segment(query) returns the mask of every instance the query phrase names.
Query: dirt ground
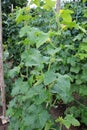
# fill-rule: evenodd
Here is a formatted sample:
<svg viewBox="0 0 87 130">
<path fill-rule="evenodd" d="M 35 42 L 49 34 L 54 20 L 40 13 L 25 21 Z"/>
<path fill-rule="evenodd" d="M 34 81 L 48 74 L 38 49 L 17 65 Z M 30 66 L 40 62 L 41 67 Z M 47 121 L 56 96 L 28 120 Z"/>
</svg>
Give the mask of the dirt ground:
<svg viewBox="0 0 87 130">
<path fill-rule="evenodd" d="M 50 113 L 54 119 L 56 119 L 60 116 L 64 117 L 64 112 L 66 109 L 66 105 L 64 104 L 60 104 L 60 106 L 59 104 L 57 108 L 52 107 L 50 110 Z M 87 129 L 83 128 L 83 126 L 77 127 L 71 126 L 71 128 L 69 129 L 65 128 L 65 125 L 64 127 L 63 125 L 62 130 L 87 130 Z M 59 124 L 58 123 L 58 125 L 59 125 Z"/>
</svg>

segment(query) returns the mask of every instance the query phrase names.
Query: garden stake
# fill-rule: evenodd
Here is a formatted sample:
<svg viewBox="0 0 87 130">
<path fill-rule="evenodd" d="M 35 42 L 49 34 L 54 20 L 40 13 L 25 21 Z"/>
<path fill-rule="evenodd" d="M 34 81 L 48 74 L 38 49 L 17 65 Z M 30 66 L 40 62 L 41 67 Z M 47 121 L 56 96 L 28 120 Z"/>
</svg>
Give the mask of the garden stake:
<svg viewBox="0 0 87 130">
<path fill-rule="evenodd" d="M 8 118 L 5 117 L 6 113 L 6 107 L 5 94 L 5 90 L 4 81 L 4 77 L 3 64 L 3 58 L 2 51 L 3 53 L 2 48 L 2 17 L 1 4 L 1 0 L 0 1 L 0 84 L 1 98 L 2 105 L 1 110 L 1 111 L 0 115 L 1 113 L 0 118 L 0 130 L 7 130 L 8 128 Z"/>
<path fill-rule="evenodd" d="M 0 87 L 1 91 L 2 105 L 2 115 L 5 116 L 6 111 L 6 107 L 5 96 L 5 92 L 4 79 L 3 66 L 3 61 L 2 48 L 2 18 L 1 14 L 2 16 L 1 5 L 1 0 L 0 1 Z"/>
<path fill-rule="evenodd" d="M 61 0 L 57 0 L 56 3 L 56 12 L 59 14 L 61 6 Z"/>
</svg>

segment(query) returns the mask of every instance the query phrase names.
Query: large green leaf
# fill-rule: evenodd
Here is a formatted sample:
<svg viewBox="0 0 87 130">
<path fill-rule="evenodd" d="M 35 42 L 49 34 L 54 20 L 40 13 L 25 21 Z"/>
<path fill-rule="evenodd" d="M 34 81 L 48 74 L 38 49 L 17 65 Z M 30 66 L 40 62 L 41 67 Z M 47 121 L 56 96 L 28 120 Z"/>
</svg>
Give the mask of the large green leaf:
<svg viewBox="0 0 87 130">
<path fill-rule="evenodd" d="M 56 81 L 57 80 L 56 75 L 56 73 L 50 70 L 51 71 L 47 71 L 44 75 L 44 84 L 47 85 L 48 85 L 54 81 Z"/>
<path fill-rule="evenodd" d="M 69 9 L 65 10 L 62 10 L 62 13 L 60 10 L 61 14 L 62 19 L 63 17 L 64 22 L 72 22 L 72 19 L 71 14 L 74 13 L 72 10 L 67 10 Z"/>
<path fill-rule="evenodd" d="M 41 129 L 45 126 L 45 125 L 49 118 L 50 117 L 47 111 L 45 109 L 44 110 L 42 106 L 38 106 L 33 104 L 28 107 L 29 115 L 30 116 L 26 115 L 26 117 L 24 117 L 25 124 L 31 128 L 32 129 L 38 129 L 36 128 Z"/>
<path fill-rule="evenodd" d="M 35 43 L 36 39 L 35 33 L 39 31 L 39 29 L 37 28 L 32 27 L 25 25 L 27 26 L 22 27 L 19 34 L 21 36 L 19 37 L 27 36 L 30 41 L 31 42 Z"/>
<path fill-rule="evenodd" d="M 25 66 L 31 66 L 29 67 L 36 66 L 39 68 L 42 68 L 43 67 L 43 63 L 48 63 L 49 57 L 43 56 L 41 55 L 39 50 L 35 49 L 31 48 L 33 49 L 27 50 L 29 51 L 24 51 L 21 56 L 22 61 L 25 63 Z"/>
<path fill-rule="evenodd" d="M 67 114 L 63 121 L 63 124 L 67 127 L 65 128 L 69 129 L 71 125 L 76 126 L 80 126 L 80 124 L 78 120 L 73 117 L 73 115 L 71 115 Z"/>
<path fill-rule="evenodd" d="M 62 12 L 60 9 L 60 18 L 61 16 L 63 20 L 62 21 L 63 24 L 67 26 L 65 27 L 74 28 L 72 27 L 77 27 L 76 21 L 73 21 L 72 18 L 71 14 L 75 13 L 71 10 L 67 9 L 66 10 L 62 10 Z"/>
<path fill-rule="evenodd" d="M 53 93 L 57 93 L 65 103 L 69 102 L 71 100 L 70 89 L 70 77 L 66 75 L 62 75 L 64 76 L 60 75 L 58 79 L 56 84 L 55 85 L 52 90 Z"/>
<path fill-rule="evenodd" d="M 36 47 L 38 48 L 42 45 L 47 41 L 48 41 L 49 35 L 49 33 L 45 33 L 41 31 L 37 28 L 28 26 L 25 26 L 21 28 L 20 33 L 20 37 L 27 36 L 31 43 L 36 43 Z"/>
<path fill-rule="evenodd" d="M 45 43 L 46 43 L 47 40 L 48 42 L 49 34 L 50 33 L 45 33 L 40 31 L 36 33 L 36 47 L 38 48 Z"/>
<path fill-rule="evenodd" d="M 47 111 L 45 110 L 44 110 L 39 114 L 39 118 L 40 126 L 43 128 L 45 125 L 50 116 L 49 115 Z"/>
<path fill-rule="evenodd" d="M 16 66 L 18 67 L 15 67 L 9 71 L 9 75 L 12 79 L 13 78 L 19 74 L 20 72 L 20 66 Z"/>
<path fill-rule="evenodd" d="M 44 85 L 39 85 L 37 86 L 33 86 L 33 87 L 29 89 L 29 92 L 28 90 L 25 97 L 23 97 L 23 99 L 24 101 L 29 100 L 31 100 L 32 98 L 32 100 L 35 104 L 39 105 L 45 102 L 47 102 L 49 97 L 47 96 L 49 95 L 48 91 L 45 90 L 43 86 Z"/>
<path fill-rule="evenodd" d="M 16 79 L 15 85 L 12 91 L 12 96 L 21 95 L 22 94 L 26 94 L 27 90 L 28 92 L 29 86 L 28 82 L 24 82 L 20 77 L 17 81 Z"/>
</svg>

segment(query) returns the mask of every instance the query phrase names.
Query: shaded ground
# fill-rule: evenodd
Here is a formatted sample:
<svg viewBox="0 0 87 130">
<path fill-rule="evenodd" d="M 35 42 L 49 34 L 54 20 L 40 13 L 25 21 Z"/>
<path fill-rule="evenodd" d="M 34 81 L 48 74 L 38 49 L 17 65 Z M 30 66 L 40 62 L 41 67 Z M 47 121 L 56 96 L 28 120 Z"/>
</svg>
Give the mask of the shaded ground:
<svg viewBox="0 0 87 130">
<path fill-rule="evenodd" d="M 64 104 L 59 104 L 57 108 L 52 107 L 50 110 L 50 113 L 54 119 L 56 119 L 60 116 L 64 117 L 64 112 L 66 109 L 66 105 Z M 84 125 L 79 126 L 81 127 L 77 127 L 71 126 L 71 128 L 69 129 L 65 128 L 65 126 L 63 126 L 62 130 L 87 130 L 86 126 L 85 128 Z M 58 123 L 58 125 L 59 125 L 59 124 Z"/>
</svg>

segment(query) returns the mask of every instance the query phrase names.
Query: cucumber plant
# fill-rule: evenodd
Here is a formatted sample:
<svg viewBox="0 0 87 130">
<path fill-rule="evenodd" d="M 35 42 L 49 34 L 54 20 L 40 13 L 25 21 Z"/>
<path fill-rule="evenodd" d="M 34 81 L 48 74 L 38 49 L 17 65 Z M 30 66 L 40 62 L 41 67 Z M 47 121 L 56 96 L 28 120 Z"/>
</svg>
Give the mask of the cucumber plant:
<svg viewBox="0 0 87 130">
<path fill-rule="evenodd" d="M 44 3 L 39 1 L 32 1 L 38 6 L 34 9 L 30 9 L 30 7 L 26 7 L 17 9 L 16 15 L 16 19 L 17 26 L 21 25 L 19 30 L 19 34 L 17 35 L 18 39 L 15 46 L 20 45 L 19 51 L 21 50 L 19 63 L 14 66 L 9 72 L 9 77 L 14 81 L 11 95 L 13 97 L 9 104 L 7 113 L 12 116 L 10 125 L 9 129 L 12 130 L 50 130 L 54 129 L 55 130 L 59 129 L 59 125 L 55 122 L 60 122 L 60 130 L 63 124 L 69 129 L 71 125 L 78 126 L 81 124 L 87 125 L 87 111 L 86 100 L 87 92 L 86 94 L 87 88 L 86 86 L 87 82 L 87 73 L 86 75 L 87 65 L 86 61 L 87 59 L 87 51 L 86 40 L 87 42 L 86 33 L 87 33 L 86 28 L 86 8 L 84 2 L 83 5 L 84 9 L 81 13 L 83 18 L 83 22 L 78 21 L 74 15 L 73 9 L 66 9 L 67 5 L 61 10 L 59 14 L 56 13 L 54 9 L 55 2 L 49 0 Z M 55 120 L 52 116 L 49 111 L 50 111 L 51 107 L 55 107 L 59 105 L 61 102 L 67 106 L 66 111 L 64 111 L 64 117 L 59 117 Z"/>
</svg>

